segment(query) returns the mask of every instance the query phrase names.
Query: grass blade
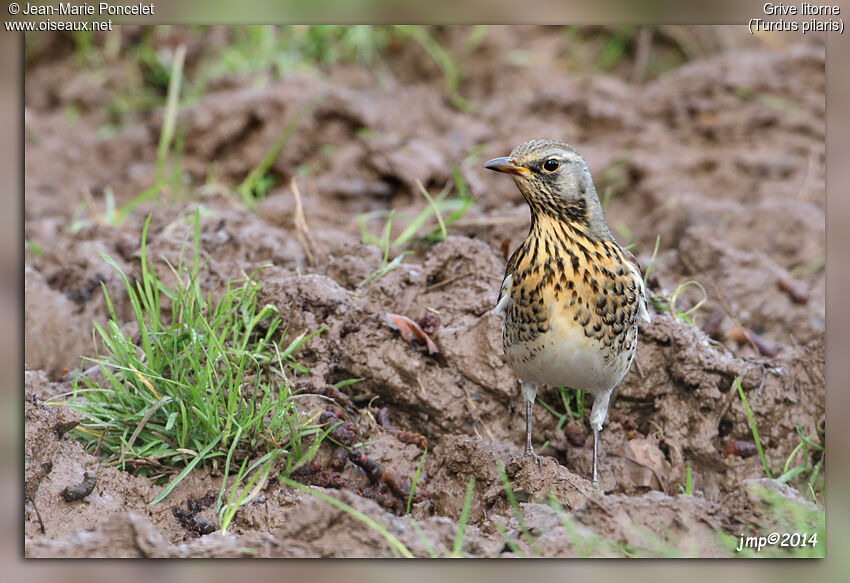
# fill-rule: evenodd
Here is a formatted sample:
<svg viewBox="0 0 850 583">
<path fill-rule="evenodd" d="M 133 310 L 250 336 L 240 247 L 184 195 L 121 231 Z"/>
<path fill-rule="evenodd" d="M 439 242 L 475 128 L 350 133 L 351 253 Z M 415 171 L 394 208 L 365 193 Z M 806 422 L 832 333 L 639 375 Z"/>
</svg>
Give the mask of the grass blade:
<svg viewBox="0 0 850 583">
<path fill-rule="evenodd" d="M 217 445 L 222 436 L 218 436 L 201 451 L 193 459 L 178 475 L 175 479 L 164 488 L 149 504 L 153 505 L 158 503 L 167 497 L 171 492 L 202 459 Z"/>
<path fill-rule="evenodd" d="M 178 108 L 179 96 L 186 50 L 186 45 L 180 44 L 175 51 L 169 82 L 165 116 L 157 151 L 156 174 L 155 184 L 159 184 L 163 182 L 164 167 L 174 133 Z"/>
<path fill-rule="evenodd" d="M 515 496 L 512 488 L 508 479 L 503 464 L 497 461 L 497 467 L 505 492 L 507 498 L 513 510 L 524 539 L 535 554 L 539 556 L 539 551 L 536 547 L 533 540 L 524 523 L 521 510 Z"/>
<path fill-rule="evenodd" d="M 739 378 L 735 377 L 734 383 L 736 386 L 740 397 L 744 405 L 758 453 L 764 468 L 767 476 L 772 479 L 773 476 L 768 467 L 763 449 L 759 437 L 758 431 L 753 414 L 741 385 Z"/>
<path fill-rule="evenodd" d="M 257 190 L 257 186 L 263 178 L 295 130 L 303 119 L 320 104 L 321 99 L 309 102 L 297 110 L 286 123 L 275 141 L 260 161 L 249 173 L 237 189 L 245 202 L 251 207 L 255 207 L 255 199 L 254 194 Z"/>
<path fill-rule="evenodd" d="M 464 535 L 469 516 L 472 496 L 475 484 L 475 479 L 473 475 L 470 480 L 467 486 L 464 502 L 453 547 L 452 556 L 457 558 L 461 556 Z"/>
<path fill-rule="evenodd" d="M 382 525 L 351 506 L 345 503 L 316 490 L 285 477 L 280 477 L 281 482 L 293 488 L 315 497 L 341 510 L 365 524 L 380 534 L 389 544 L 395 555 L 407 558 L 413 558 L 414 556 L 405 546 Z"/>
<path fill-rule="evenodd" d="M 421 471 L 424 464 L 425 458 L 427 454 L 427 447 L 423 452 L 421 458 L 414 475 L 411 486 L 407 501 L 406 508 L 406 514 L 410 514 L 410 509 L 414 493 L 418 480 Z"/>
</svg>

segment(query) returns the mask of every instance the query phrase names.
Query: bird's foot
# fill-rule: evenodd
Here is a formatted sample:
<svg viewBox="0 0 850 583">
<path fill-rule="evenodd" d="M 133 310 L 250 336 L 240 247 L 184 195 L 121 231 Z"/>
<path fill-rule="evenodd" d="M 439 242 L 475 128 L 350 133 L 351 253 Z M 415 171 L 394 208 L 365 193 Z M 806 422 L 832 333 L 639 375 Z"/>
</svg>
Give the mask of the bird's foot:
<svg viewBox="0 0 850 583">
<path fill-rule="evenodd" d="M 542 458 L 534 452 L 532 448 L 526 448 L 522 456 L 523 458 L 532 457 L 536 461 L 539 470 L 542 470 Z"/>
<path fill-rule="evenodd" d="M 598 480 L 593 480 L 592 483 L 592 485 L 595 491 L 598 492 L 600 491 L 599 484 Z"/>
</svg>

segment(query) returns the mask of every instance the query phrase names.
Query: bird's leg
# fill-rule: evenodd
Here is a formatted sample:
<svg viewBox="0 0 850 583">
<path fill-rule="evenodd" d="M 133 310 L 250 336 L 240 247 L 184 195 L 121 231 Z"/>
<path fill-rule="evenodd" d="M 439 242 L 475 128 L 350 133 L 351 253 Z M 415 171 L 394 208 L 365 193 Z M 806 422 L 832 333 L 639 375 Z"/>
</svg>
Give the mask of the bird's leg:
<svg viewBox="0 0 850 583">
<path fill-rule="evenodd" d="M 599 434 L 602 429 L 603 423 L 607 415 L 607 411 L 610 397 L 612 391 L 610 390 L 595 396 L 590 418 L 590 424 L 594 433 L 592 483 L 595 489 L 599 491 L 598 468 L 598 450 Z"/>
<path fill-rule="evenodd" d="M 521 385 L 526 411 L 526 441 L 524 457 L 531 456 L 535 458 L 539 466 L 542 470 L 542 460 L 533 450 L 531 437 L 532 433 L 532 409 L 536 396 L 537 388 L 536 384 L 531 382 L 521 381 Z"/>
<path fill-rule="evenodd" d="M 599 430 L 595 429 L 593 431 L 594 440 L 593 445 L 593 458 L 592 481 L 593 486 L 595 490 L 599 491 L 598 470 L 598 448 Z"/>
</svg>

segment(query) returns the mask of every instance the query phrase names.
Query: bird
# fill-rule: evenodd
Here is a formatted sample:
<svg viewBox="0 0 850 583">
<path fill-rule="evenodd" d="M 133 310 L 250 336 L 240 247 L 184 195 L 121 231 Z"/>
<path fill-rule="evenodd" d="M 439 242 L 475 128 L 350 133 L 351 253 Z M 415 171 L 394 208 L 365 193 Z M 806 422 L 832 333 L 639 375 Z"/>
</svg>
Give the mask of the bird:
<svg viewBox="0 0 850 583">
<path fill-rule="evenodd" d="M 536 139 L 517 145 L 508 156 L 491 159 L 483 165 L 485 169 L 510 174 L 531 210 L 531 224 L 527 237 L 508 259 L 495 310 L 503 315 L 502 338 L 506 361 L 519 379 L 525 405 L 526 441 L 523 457 L 532 456 L 541 464 L 541 459 L 532 448 L 532 410 L 539 384 L 585 390 L 594 397 L 590 418 L 593 440 L 592 486 L 598 491 L 599 435 L 605 421 L 612 392 L 628 371 L 636 354 L 639 319 L 649 322 L 644 281 L 634 256 L 616 241 L 609 228 L 586 161 L 574 147 L 556 140 Z"/>
</svg>

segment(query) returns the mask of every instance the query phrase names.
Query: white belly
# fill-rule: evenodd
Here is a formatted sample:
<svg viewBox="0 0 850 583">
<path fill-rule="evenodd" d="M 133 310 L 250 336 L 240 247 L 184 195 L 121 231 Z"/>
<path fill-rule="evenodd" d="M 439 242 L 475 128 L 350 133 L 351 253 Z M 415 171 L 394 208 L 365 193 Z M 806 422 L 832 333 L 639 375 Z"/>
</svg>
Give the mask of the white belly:
<svg viewBox="0 0 850 583">
<path fill-rule="evenodd" d="M 619 383 L 627 371 L 634 355 L 634 351 L 626 351 L 606 362 L 603 346 L 597 340 L 586 337 L 581 328 L 571 328 L 557 333 L 549 332 L 540 335 L 532 343 L 520 343 L 504 347 L 507 361 L 519 379 L 554 386 L 562 386 L 577 389 L 583 389 L 597 395 L 610 390 Z"/>
</svg>

